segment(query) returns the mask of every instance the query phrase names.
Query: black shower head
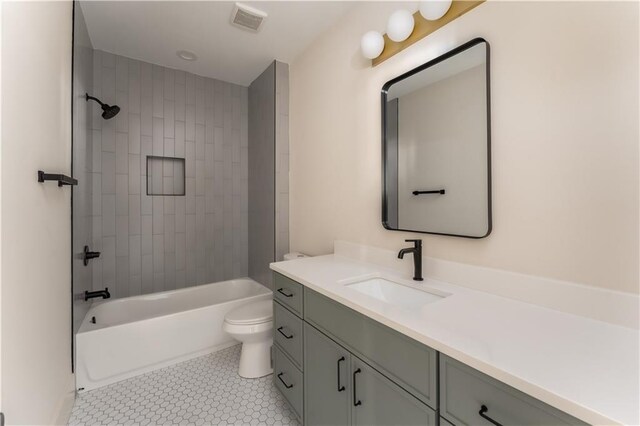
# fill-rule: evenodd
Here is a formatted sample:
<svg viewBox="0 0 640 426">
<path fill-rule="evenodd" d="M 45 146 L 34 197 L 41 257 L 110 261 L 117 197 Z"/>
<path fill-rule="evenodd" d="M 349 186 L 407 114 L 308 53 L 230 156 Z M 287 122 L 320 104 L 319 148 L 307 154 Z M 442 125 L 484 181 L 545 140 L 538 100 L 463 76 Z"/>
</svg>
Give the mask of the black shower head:
<svg viewBox="0 0 640 426">
<path fill-rule="evenodd" d="M 116 105 L 111 106 L 102 102 L 98 99 L 87 94 L 86 95 L 86 100 L 94 100 L 100 104 L 103 111 L 102 116 L 105 120 L 110 119 L 116 116 L 120 111 L 120 107 Z"/>
<path fill-rule="evenodd" d="M 102 116 L 105 120 L 106 120 L 110 119 L 116 116 L 120 111 L 120 110 L 119 106 L 115 105 L 111 106 L 104 104 L 102 106 L 103 111 Z"/>
</svg>

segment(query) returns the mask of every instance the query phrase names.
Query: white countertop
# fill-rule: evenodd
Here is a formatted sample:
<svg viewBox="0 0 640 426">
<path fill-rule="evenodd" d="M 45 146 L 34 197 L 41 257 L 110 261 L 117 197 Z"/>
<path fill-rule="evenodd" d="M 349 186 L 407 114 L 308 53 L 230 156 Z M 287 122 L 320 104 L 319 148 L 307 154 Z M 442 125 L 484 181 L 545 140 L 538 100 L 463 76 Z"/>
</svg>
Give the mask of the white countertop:
<svg viewBox="0 0 640 426">
<path fill-rule="evenodd" d="M 335 255 L 327 255 L 272 263 L 271 269 L 441 352 L 563 411 L 591 424 L 640 424 L 639 355 L 639 338 L 637 330 L 573 315 L 438 281 L 428 279 L 421 283 L 413 282 L 410 276 L 374 264 Z M 371 276 L 381 276 L 409 286 L 449 293 L 447 297 L 416 310 L 406 310 L 381 301 L 345 286 L 343 282 Z"/>
</svg>

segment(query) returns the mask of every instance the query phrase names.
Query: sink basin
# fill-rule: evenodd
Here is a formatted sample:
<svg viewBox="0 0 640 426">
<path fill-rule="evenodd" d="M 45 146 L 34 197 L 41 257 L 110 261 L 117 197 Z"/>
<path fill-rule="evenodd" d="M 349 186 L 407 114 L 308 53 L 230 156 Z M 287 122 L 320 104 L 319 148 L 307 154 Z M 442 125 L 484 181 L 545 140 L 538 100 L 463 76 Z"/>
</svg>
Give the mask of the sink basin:
<svg viewBox="0 0 640 426">
<path fill-rule="evenodd" d="M 410 287 L 382 278 L 372 278 L 346 285 L 347 287 L 364 294 L 390 304 L 407 308 L 418 308 L 426 304 L 432 303 L 442 299 L 444 296 L 439 295 Z"/>
</svg>

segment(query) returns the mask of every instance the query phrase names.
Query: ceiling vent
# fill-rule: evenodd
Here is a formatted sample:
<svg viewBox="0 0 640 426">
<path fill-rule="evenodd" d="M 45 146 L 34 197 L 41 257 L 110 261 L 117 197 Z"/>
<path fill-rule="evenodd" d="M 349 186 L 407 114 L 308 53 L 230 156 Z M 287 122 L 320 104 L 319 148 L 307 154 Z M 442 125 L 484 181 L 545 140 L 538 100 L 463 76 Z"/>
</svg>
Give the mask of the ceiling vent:
<svg viewBox="0 0 640 426">
<path fill-rule="evenodd" d="M 240 3 L 236 3 L 231 18 L 231 23 L 236 26 L 254 32 L 258 32 L 260 29 L 265 19 L 268 15 L 264 12 Z"/>
</svg>

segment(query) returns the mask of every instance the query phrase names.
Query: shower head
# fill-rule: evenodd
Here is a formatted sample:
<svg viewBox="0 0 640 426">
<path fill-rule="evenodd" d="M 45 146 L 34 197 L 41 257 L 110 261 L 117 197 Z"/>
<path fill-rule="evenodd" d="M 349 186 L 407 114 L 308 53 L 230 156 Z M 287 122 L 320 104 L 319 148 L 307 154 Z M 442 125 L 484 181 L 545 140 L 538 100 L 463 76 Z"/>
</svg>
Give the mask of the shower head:
<svg viewBox="0 0 640 426">
<path fill-rule="evenodd" d="M 120 107 L 116 105 L 111 106 L 102 102 L 98 99 L 87 94 L 85 96 L 87 101 L 92 100 L 96 101 L 100 104 L 103 111 L 102 116 L 106 121 L 116 116 L 120 111 Z"/>
<path fill-rule="evenodd" d="M 104 104 L 106 105 L 102 105 L 103 113 L 102 112 L 102 117 L 106 120 L 110 119 L 116 116 L 120 111 L 120 110 L 119 106 L 115 105 L 111 106 Z"/>
</svg>

